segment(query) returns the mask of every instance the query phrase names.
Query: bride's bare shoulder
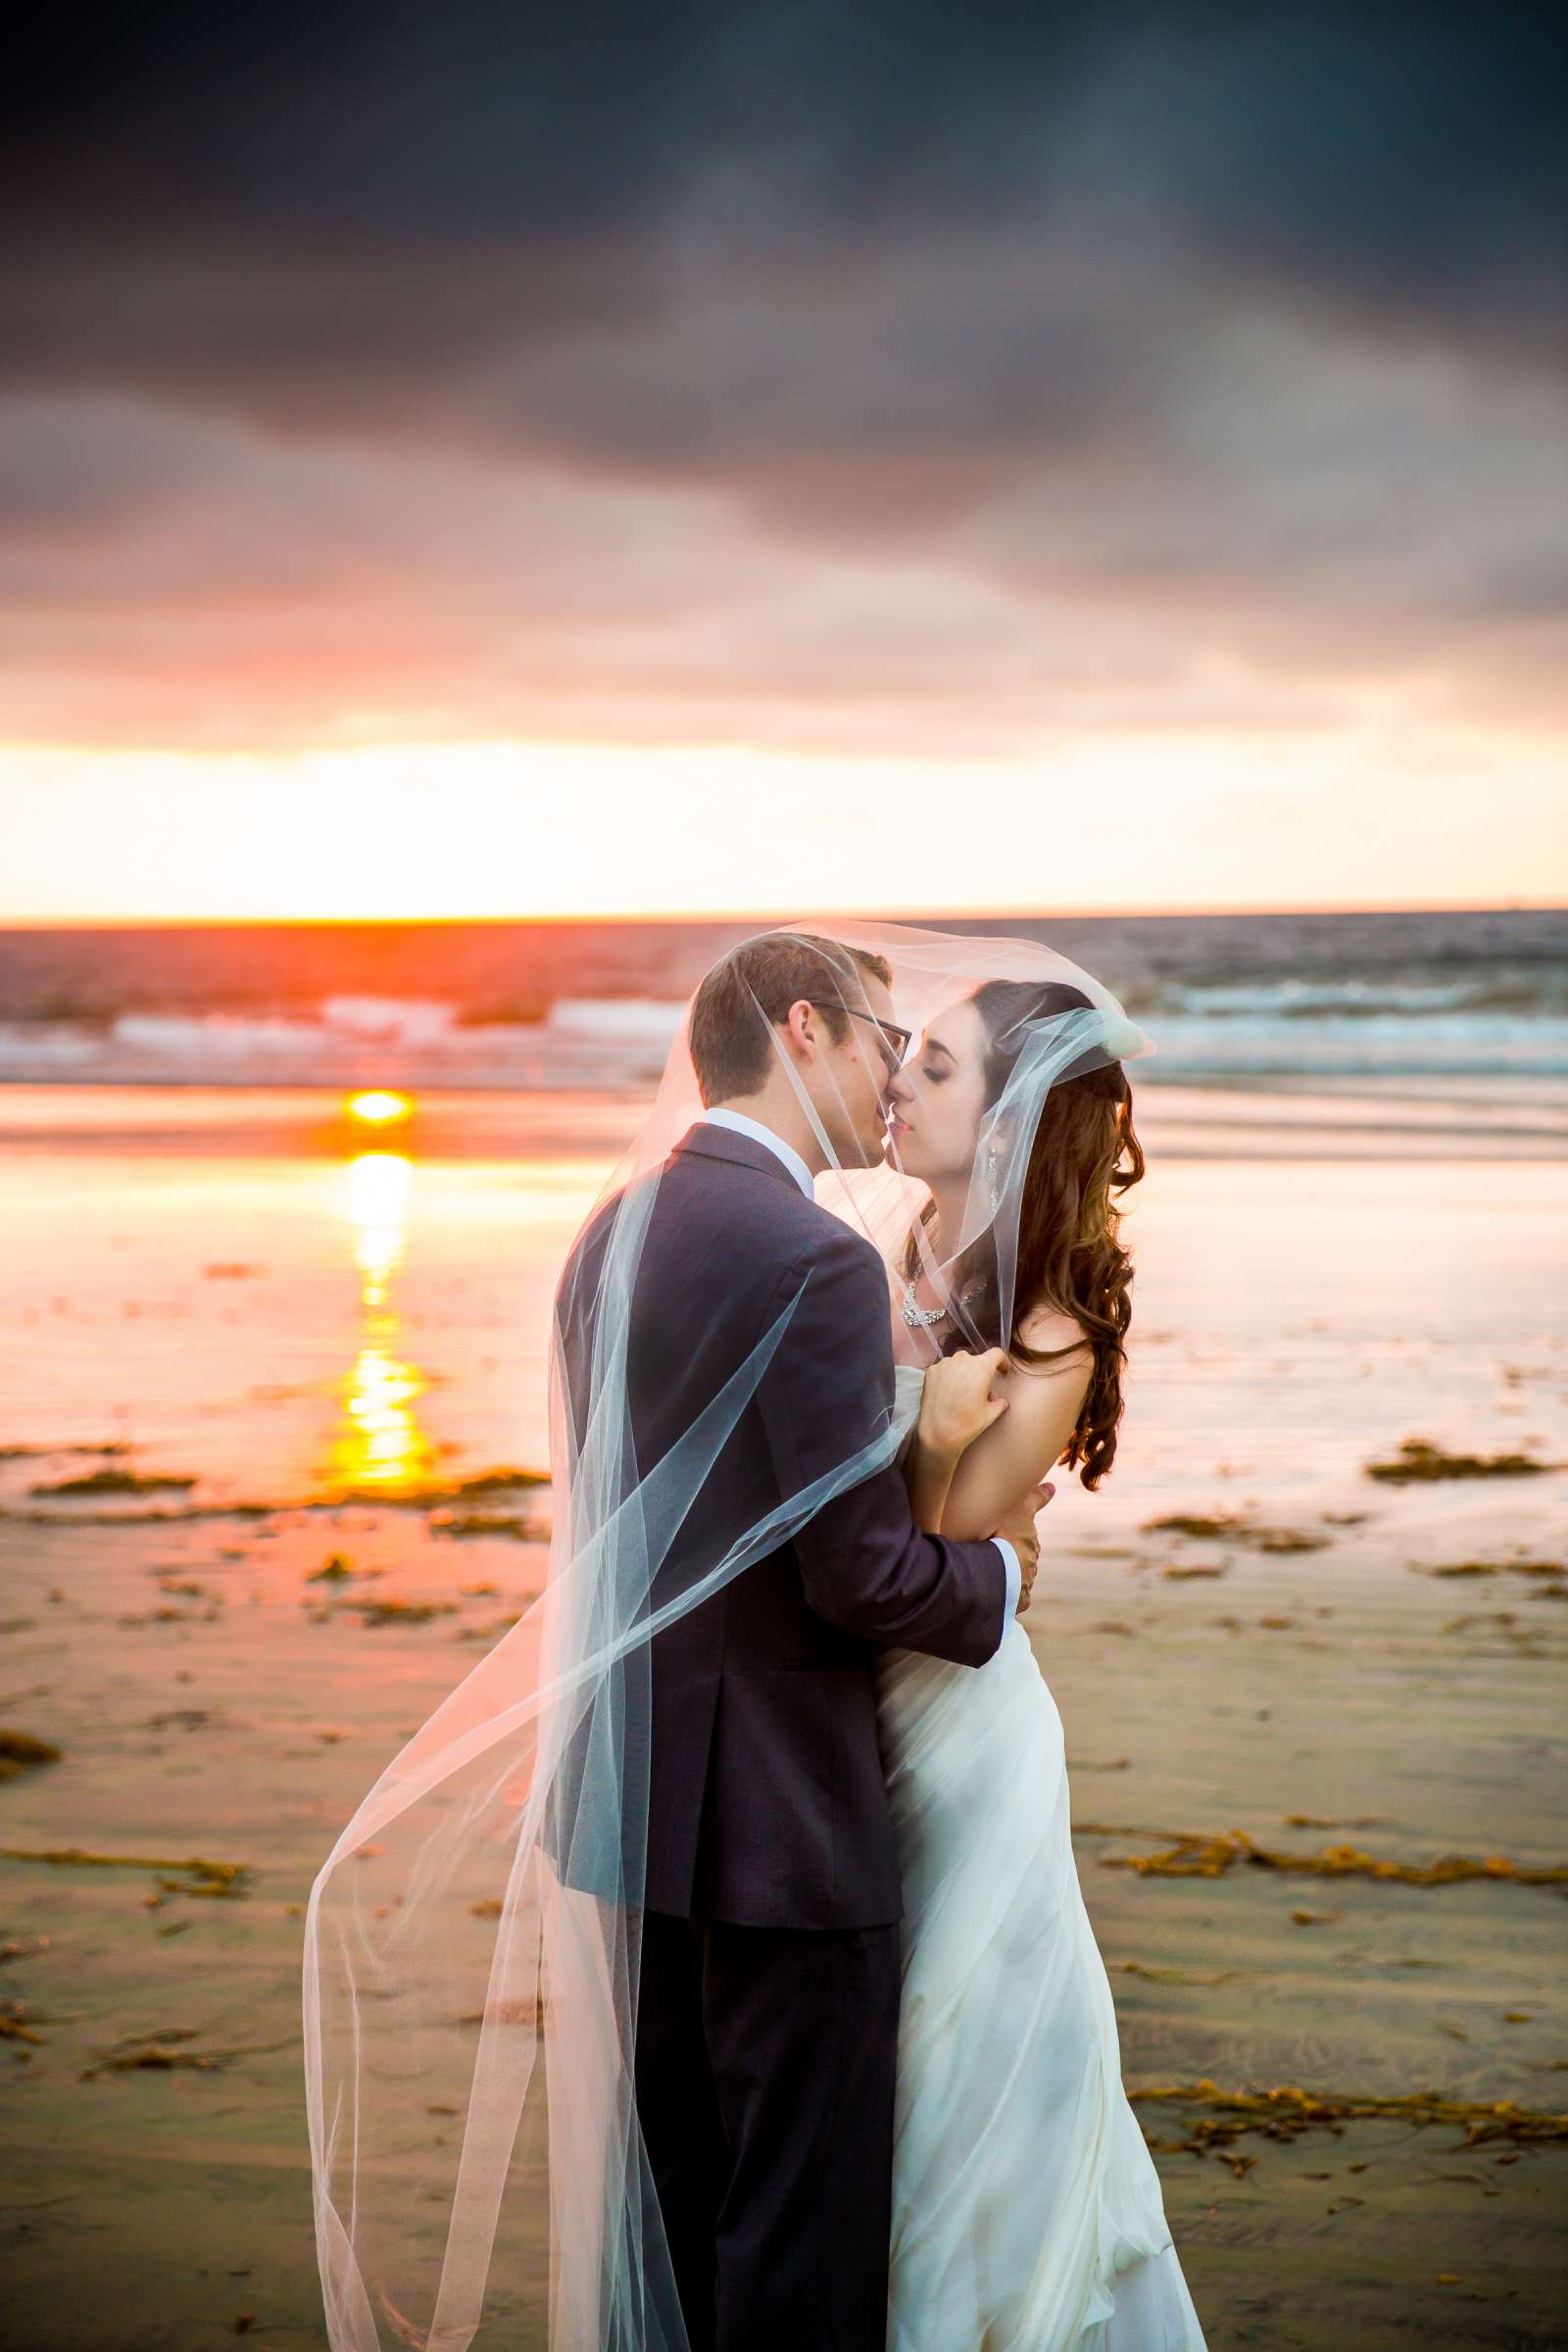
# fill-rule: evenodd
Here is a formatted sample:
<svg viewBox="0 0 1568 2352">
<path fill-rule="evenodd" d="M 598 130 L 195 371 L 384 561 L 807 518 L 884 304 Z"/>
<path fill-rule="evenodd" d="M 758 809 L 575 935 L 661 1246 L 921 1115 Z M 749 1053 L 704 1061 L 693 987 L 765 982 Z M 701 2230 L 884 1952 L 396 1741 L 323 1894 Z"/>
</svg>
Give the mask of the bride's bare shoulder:
<svg viewBox="0 0 1568 2352">
<path fill-rule="evenodd" d="M 1076 1357 L 1058 1356 L 1054 1365 L 1019 1366 L 1023 1370 L 1044 1372 L 1058 1368 L 1064 1370 L 1075 1363 L 1086 1364 L 1092 1344 L 1083 1326 L 1072 1313 L 1046 1304 L 1040 1304 L 1028 1310 L 1014 1324 L 1014 1338 L 1033 1350 L 1047 1353 L 1065 1348 L 1078 1348 Z"/>
</svg>

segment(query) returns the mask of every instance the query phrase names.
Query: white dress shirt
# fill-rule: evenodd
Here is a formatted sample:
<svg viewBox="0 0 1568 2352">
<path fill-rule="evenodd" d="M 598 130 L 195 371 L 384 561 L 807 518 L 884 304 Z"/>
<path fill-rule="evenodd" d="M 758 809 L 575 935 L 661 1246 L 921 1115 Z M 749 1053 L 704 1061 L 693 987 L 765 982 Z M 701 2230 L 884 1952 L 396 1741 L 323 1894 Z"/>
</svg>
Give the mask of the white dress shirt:
<svg viewBox="0 0 1568 2352">
<path fill-rule="evenodd" d="M 703 1121 L 754 1139 L 772 1152 L 788 1169 L 807 1198 L 814 1199 L 813 1175 L 799 1152 L 771 1129 L 745 1114 L 721 1107 L 703 1111 Z M 992 1538 L 1003 1557 L 1005 1574 L 1005 1594 L 1002 1630 L 1004 1637 L 1015 1614 L 1021 1587 L 1021 1568 L 1014 1548 L 1005 1539 Z"/>
<path fill-rule="evenodd" d="M 778 1134 L 755 1119 L 724 1107 L 703 1111 L 703 1121 L 749 1137 L 770 1150 L 786 1166 L 807 1198 L 814 1198 L 814 1185 L 811 1172 L 801 1154 Z"/>
</svg>

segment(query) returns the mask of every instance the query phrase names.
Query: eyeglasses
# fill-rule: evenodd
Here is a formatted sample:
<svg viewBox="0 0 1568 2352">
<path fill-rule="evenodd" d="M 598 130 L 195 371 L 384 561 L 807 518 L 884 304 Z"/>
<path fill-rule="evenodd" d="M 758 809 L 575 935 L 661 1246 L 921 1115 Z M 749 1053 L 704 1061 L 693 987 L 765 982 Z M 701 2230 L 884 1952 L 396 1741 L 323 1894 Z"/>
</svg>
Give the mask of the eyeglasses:
<svg viewBox="0 0 1568 2352">
<path fill-rule="evenodd" d="M 808 1000 L 816 1008 L 842 1011 L 854 1017 L 871 1022 L 877 1028 L 884 1047 L 884 1055 L 891 1075 L 902 1066 L 912 1041 L 912 1031 L 844 1004 L 838 1000 Z"/>
</svg>

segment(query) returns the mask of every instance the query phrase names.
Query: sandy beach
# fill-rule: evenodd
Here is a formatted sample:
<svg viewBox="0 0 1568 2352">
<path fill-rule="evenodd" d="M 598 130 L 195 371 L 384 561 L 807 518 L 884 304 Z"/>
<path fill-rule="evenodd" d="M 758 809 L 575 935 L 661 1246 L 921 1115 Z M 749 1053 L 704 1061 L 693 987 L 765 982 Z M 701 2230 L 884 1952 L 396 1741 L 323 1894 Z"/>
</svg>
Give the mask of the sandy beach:
<svg viewBox="0 0 1568 2352">
<path fill-rule="evenodd" d="M 1568 1850 L 1562 1816 L 1568 1582 L 1568 1370 L 1561 1249 L 1568 1180 L 1560 1102 L 1539 1090 L 1444 1101 L 1162 1088 L 1141 1098 L 1149 1175 L 1127 1209 L 1138 1272 L 1127 1406 L 1115 1473 L 1097 1496 L 1058 1475 L 1028 1631 L 1066 1724 L 1080 1877 L 1118 2006 L 1124 2078 L 1158 2157 L 1173 2231 L 1211 2347 L 1544 2347 L 1564 2341 L 1568 2044 L 1561 2010 Z M 623 1098 L 430 1096 L 397 1143 L 366 1142 L 326 1092 L 0 1089 L 0 2014 L 5 2026 L 4 2352 L 197 2352 L 237 2335 L 271 2352 L 321 2346 L 299 2045 L 299 1932 L 313 1875 L 361 1796 L 406 1737 L 537 1591 L 545 1560 L 544 1326 L 558 1261 L 637 1112 Z M 543 2251 L 498 2278 L 479 2345 L 542 2346 Z"/>
</svg>

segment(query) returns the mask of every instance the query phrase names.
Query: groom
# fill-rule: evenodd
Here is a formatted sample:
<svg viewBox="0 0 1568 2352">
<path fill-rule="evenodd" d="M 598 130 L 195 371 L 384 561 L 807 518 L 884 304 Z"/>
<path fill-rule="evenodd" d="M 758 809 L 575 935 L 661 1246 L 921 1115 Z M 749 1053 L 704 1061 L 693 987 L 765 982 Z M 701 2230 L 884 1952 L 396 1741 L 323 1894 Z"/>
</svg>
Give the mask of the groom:
<svg viewBox="0 0 1568 2352">
<path fill-rule="evenodd" d="M 991 1657 L 1033 1582 L 1039 1544 L 1028 1503 L 987 1541 L 960 1543 L 917 1531 L 896 1463 L 826 1501 L 794 1537 L 660 1633 L 650 1644 L 648 1838 L 635 2057 L 637 2108 L 693 2352 L 766 2352 L 770 2346 L 883 2352 L 886 2331 L 902 1902 L 893 1830 L 877 1742 L 873 1670 L 879 1647 L 897 1645 L 976 1667 Z M 705 1530 L 747 1527 L 885 1430 L 894 1393 L 887 1275 L 876 1249 L 813 1200 L 812 1175 L 829 1164 L 807 1102 L 844 1167 L 881 1162 L 888 1083 L 901 1058 L 885 960 L 804 935 L 771 934 L 745 944 L 710 972 L 694 1002 L 689 1042 L 706 1111 L 664 1163 L 635 1280 L 627 1344 L 628 1409 L 639 1462 L 656 1462 L 801 1291 L 800 1301 L 751 1404 L 732 1430 L 665 1563 L 678 1588 L 683 1545 L 701 1559 Z"/>
</svg>

